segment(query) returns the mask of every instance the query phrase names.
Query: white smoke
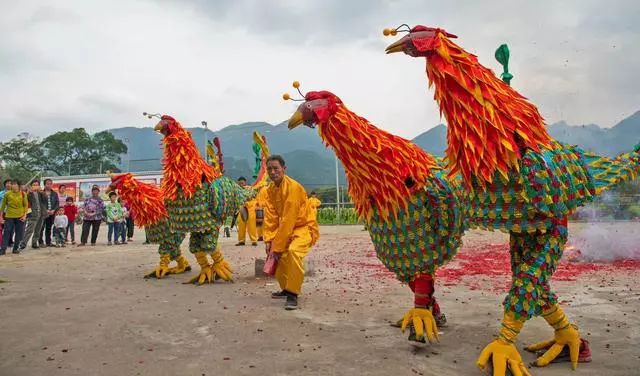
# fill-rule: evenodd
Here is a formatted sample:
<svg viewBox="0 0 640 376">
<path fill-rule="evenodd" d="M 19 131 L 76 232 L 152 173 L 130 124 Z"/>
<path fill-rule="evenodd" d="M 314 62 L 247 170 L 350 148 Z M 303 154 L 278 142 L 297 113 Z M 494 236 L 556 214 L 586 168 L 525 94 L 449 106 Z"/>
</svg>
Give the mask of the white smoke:
<svg viewBox="0 0 640 376">
<path fill-rule="evenodd" d="M 636 221 L 619 221 L 615 222 L 604 222 L 580 223 L 573 225 L 569 232 L 569 243 L 581 252 L 582 258 L 589 261 L 611 261 L 623 259 L 640 259 L 640 222 Z"/>
</svg>

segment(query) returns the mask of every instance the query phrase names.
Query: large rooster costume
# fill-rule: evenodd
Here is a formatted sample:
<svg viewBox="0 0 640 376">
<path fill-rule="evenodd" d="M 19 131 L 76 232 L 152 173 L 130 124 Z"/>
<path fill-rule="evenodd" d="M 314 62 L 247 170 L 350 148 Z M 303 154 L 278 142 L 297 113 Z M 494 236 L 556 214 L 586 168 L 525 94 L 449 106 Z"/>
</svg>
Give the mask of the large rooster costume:
<svg viewBox="0 0 640 376">
<path fill-rule="evenodd" d="M 308 92 L 297 111 L 289 121 L 289 128 L 293 128 L 302 123 L 311 127 L 317 125 L 319 134 L 325 144 L 333 149 L 344 166 L 348 180 L 348 190 L 359 216 L 365 221 L 378 257 L 388 270 L 392 271 L 399 280 L 408 284 L 414 293 L 414 307 L 405 314 L 402 324 L 403 331 L 410 322 L 415 332 L 415 340 L 424 341 L 424 335 L 431 342 L 438 339 L 436 318 L 440 316 L 439 308 L 433 296 L 434 288 L 433 275 L 437 268 L 448 262 L 458 251 L 464 229 L 462 191 L 451 184 L 433 157 L 411 142 L 383 131 L 348 109 L 337 96 L 327 91 Z M 295 82 L 294 87 L 298 88 L 299 84 Z"/>
<path fill-rule="evenodd" d="M 150 242 L 159 244 L 158 252 L 161 257 L 158 266 L 144 277 L 155 277 L 159 279 L 169 274 L 178 274 L 192 270 L 187 260 L 181 253 L 180 246 L 185 236 L 185 232 L 171 232 L 169 222 L 168 213 L 165 207 L 162 191 L 157 186 L 141 182 L 135 179 L 131 173 L 119 175 L 112 175 L 110 189 L 118 191 L 119 195 L 129 203 L 136 216 L 136 225 L 145 228 L 147 238 Z M 170 261 L 175 261 L 177 266 L 169 268 Z"/>
<path fill-rule="evenodd" d="M 164 150 L 163 169 L 164 175 L 161 185 L 161 189 L 169 217 L 169 228 L 172 233 L 190 233 L 189 249 L 194 255 L 201 268 L 199 275 L 188 281 L 200 284 L 213 281 L 217 276 L 225 280 L 231 280 L 231 267 L 224 259 L 218 245 L 219 232 L 227 217 L 232 216 L 248 200 L 256 196 L 255 190 L 242 188 L 231 179 L 221 175 L 221 171 L 206 163 L 201 156 L 189 133 L 171 116 L 163 115 L 154 129 L 164 135 Z"/>
<path fill-rule="evenodd" d="M 554 360 L 567 346 L 572 367 L 576 369 L 579 358 L 588 354 L 588 344 L 581 338 L 577 327 L 569 321 L 559 305 L 557 295 L 551 290 L 550 279 L 561 257 L 567 238 L 567 216 L 580 206 L 592 200 L 599 191 L 635 177 L 638 171 L 639 149 L 613 160 L 584 153 L 580 148 L 563 144 L 551 138 L 536 107 L 479 63 L 475 57 L 450 40 L 456 37 L 441 29 L 419 26 L 413 28 L 403 25 L 399 29 L 385 29 L 385 35 L 394 35 L 403 30 L 409 34 L 387 47 L 387 53 L 401 52 L 414 57 L 426 57 L 429 86 L 435 87 L 435 98 L 448 123 L 446 155 L 451 176 L 460 174 L 463 183 L 470 194 L 472 207 L 469 220 L 472 227 L 509 232 L 511 248 L 512 286 L 504 302 L 504 317 L 499 336 L 483 350 L 477 364 L 485 369 L 491 357 L 495 375 L 503 375 L 508 367 L 515 376 L 529 374 L 514 343 L 526 320 L 541 315 L 555 331 L 554 339 L 527 347 L 531 351 L 548 350 L 533 363 L 542 367 Z"/>
</svg>

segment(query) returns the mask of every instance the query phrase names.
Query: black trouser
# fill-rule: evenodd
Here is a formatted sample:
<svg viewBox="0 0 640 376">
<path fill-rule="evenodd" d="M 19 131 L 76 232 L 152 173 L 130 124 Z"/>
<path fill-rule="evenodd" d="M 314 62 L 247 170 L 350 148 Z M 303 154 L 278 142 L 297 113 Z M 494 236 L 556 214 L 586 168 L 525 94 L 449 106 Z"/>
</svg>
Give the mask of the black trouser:
<svg viewBox="0 0 640 376">
<path fill-rule="evenodd" d="M 47 246 L 51 246 L 52 244 L 52 230 L 54 222 L 55 216 L 56 215 L 51 215 L 47 217 L 46 218 L 44 224 L 44 231 L 45 241 Z"/>
<path fill-rule="evenodd" d="M 127 234 L 127 238 L 132 238 L 134 234 L 134 222 L 133 218 L 127 218 L 126 220 Z"/>
<path fill-rule="evenodd" d="M 25 222 L 20 220 L 19 218 L 6 218 L 3 229 L 3 241 L 2 246 L 0 249 L 0 254 L 4 254 L 9 244 L 10 239 L 15 236 L 13 244 L 13 252 L 17 252 L 20 244 L 22 240 L 24 230 Z"/>
<path fill-rule="evenodd" d="M 98 236 L 98 233 L 101 222 L 101 220 L 84 220 L 83 222 L 81 236 L 81 244 L 86 244 L 89 236 L 89 231 L 91 231 L 91 244 L 95 244 Z"/>
<path fill-rule="evenodd" d="M 65 241 L 68 241 L 69 237 L 69 233 L 71 236 L 71 241 L 74 242 L 75 242 L 75 221 L 71 221 L 65 230 Z"/>
</svg>

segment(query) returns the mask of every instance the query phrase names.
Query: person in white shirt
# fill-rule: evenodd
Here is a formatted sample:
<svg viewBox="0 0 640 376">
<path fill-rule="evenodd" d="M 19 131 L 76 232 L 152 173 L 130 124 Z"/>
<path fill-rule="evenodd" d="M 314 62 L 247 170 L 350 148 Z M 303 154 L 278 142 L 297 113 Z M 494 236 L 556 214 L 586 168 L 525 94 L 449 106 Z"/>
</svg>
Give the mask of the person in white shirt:
<svg viewBox="0 0 640 376">
<path fill-rule="evenodd" d="M 68 225 L 68 219 L 64 212 L 64 208 L 61 207 L 57 209 L 56 214 L 54 220 L 54 229 L 55 247 L 65 247 L 65 235 L 66 229 Z"/>
</svg>

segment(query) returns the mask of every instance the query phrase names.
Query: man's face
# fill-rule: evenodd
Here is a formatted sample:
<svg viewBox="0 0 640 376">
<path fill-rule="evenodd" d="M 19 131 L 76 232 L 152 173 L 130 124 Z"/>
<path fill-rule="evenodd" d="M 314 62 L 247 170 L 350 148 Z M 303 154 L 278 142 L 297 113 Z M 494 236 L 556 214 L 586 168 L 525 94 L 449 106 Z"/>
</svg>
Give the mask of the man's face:
<svg viewBox="0 0 640 376">
<path fill-rule="evenodd" d="M 274 183 L 279 184 L 285 176 L 286 168 L 281 165 L 279 161 L 275 160 L 272 160 L 267 163 L 267 171 L 270 178 Z"/>
<path fill-rule="evenodd" d="M 65 192 L 66 187 L 64 186 L 60 186 L 59 188 L 59 192 L 60 194 L 64 194 Z"/>
<path fill-rule="evenodd" d="M 8 181 L 10 182 L 6 182 L 4 185 L 4 189 L 7 190 L 7 191 L 11 189 L 12 182 Z"/>
<path fill-rule="evenodd" d="M 45 189 L 47 190 L 51 190 L 52 188 L 53 183 L 52 181 L 49 181 L 45 182 Z"/>
<path fill-rule="evenodd" d="M 96 189 L 97 190 L 92 190 L 92 197 L 97 198 L 99 195 L 100 191 Z"/>
<path fill-rule="evenodd" d="M 239 183 L 240 187 L 246 187 L 247 184 L 245 180 L 238 180 L 238 185 Z"/>
<path fill-rule="evenodd" d="M 21 189 L 20 188 L 19 184 L 14 183 L 10 183 L 12 184 L 9 187 L 9 189 L 15 192 L 17 192 Z"/>
<path fill-rule="evenodd" d="M 35 182 L 31 184 L 31 189 L 33 192 L 37 192 L 40 191 L 40 184 L 39 182 Z"/>
</svg>

